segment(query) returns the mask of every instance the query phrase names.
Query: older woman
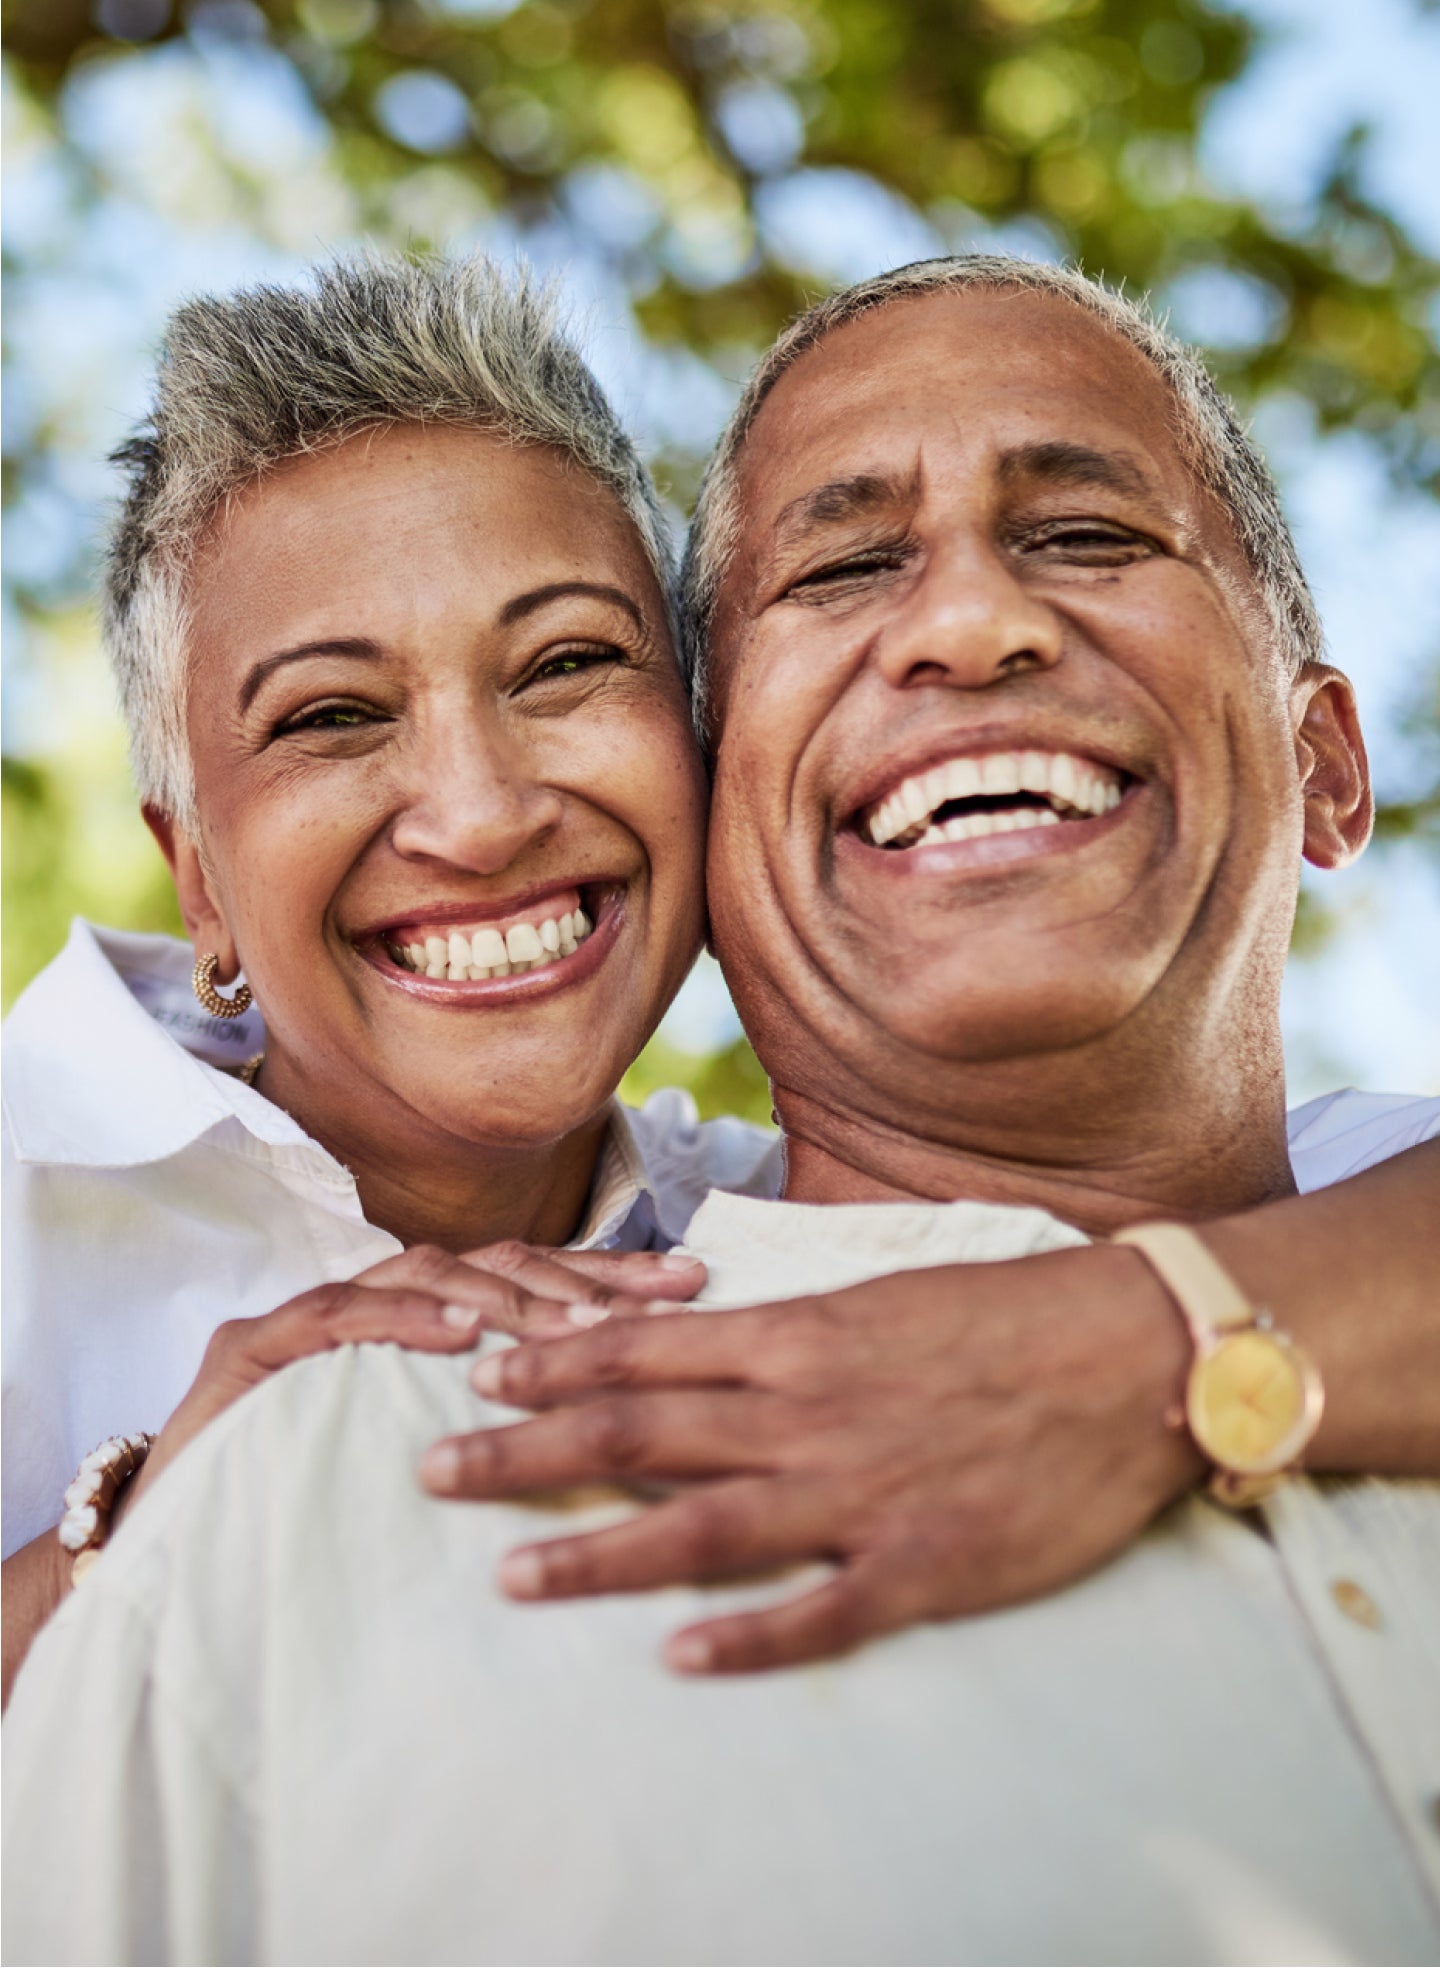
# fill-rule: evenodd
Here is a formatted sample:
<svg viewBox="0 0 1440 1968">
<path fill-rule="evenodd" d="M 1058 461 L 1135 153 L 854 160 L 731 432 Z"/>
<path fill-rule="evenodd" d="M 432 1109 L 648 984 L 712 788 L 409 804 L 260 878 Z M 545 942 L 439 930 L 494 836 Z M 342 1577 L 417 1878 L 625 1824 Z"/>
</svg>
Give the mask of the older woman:
<svg viewBox="0 0 1440 1968">
<path fill-rule="evenodd" d="M 112 554 L 107 617 L 146 815 L 171 865 L 194 950 L 197 1015 L 175 945 L 78 929 L 68 949 L 25 996 L 10 1025 L 9 1318 L 6 1396 L 6 1671 L 102 1537 L 117 1491 L 130 1503 L 201 1426 L 265 1373 L 317 1348 L 363 1338 L 459 1350 L 484 1322 L 517 1325 L 548 1304 L 546 1331 L 595 1318 L 619 1282 L 637 1299 L 675 1302 L 699 1284 L 696 1269 L 661 1256 L 709 1185 L 766 1187 L 775 1177 L 769 1139 L 730 1122 L 699 1131 L 675 1102 L 626 1119 L 611 1094 L 693 959 L 701 929 L 702 780 L 668 628 L 666 541 L 649 482 L 589 376 L 531 291 L 477 266 L 338 268 L 309 294 L 264 291 L 182 310 L 169 340 L 152 431 L 127 450 L 132 485 Z M 942 1272 L 908 1288 L 909 1333 L 952 1321 L 947 1345 L 969 1344 Z M 599 1258 L 476 1249 L 502 1240 L 632 1252 L 622 1280 Z M 120 1489 L 143 1450 L 133 1430 L 161 1431 L 140 1477 Z M 1122 1381 L 1101 1319 L 1096 1372 Z M 1070 1501 L 1056 1471 L 1033 1467 L 1025 1479 Z M 887 1305 L 869 1286 L 854 1298 L 862 1319 Z M 1106 1457 L 1106 1481 L 1129 1482 L 1124 1457 Z M 1362 1372 L 1404 1382 L 1389 1356 Z M 1113 1412 L 1083 1390 L 1103 1431 Z"/>
<path fill-rule="evenodd" d="M 734 1128 L 669 1143 L 680 1109 L 623 1120 L 612 1093 L 694 959 L 700 940 L 704 781 L 670 637 L 668 546 L 652 487 L 598 390 L 531 287 L 482 265 L 336 268 L 309 294 L 265 291 L 181 310 L 167 345 L 152 430 L 126 450 L 132 484 L 111 555 L 107 618 L 146 816 L 171 865 L 196 959 L 193 1002 L 173 944 L 77 929 L 67 950 L 24 996 L 7 1035 L 14 1168 L 7 1172 L 6 1544 L 8 1649 L 66 1584 L 72 1558 L 50 1534 L 77 1463 L 100 1440 L 164 1428 L 150 1471 L 257 1374 L 318 1346 L 365 1338 L 456 1349 L 515 1307 L 513 1286 L 453 1256 L 499 1240 L 665 1248 L 710 1180 L 743 1174 L 769 1151 L 764 1137 Z M 135 1455 L 118 1447 L 71 1492 L 87 1540 Z M 604 1279 L 537 1260 L 524 1274 L 553 1304 L 605 1297 Z M 643 1260 L 626 1279 L 644 1297 L 674 1300 L 697 1268 Z"/>
</svg>

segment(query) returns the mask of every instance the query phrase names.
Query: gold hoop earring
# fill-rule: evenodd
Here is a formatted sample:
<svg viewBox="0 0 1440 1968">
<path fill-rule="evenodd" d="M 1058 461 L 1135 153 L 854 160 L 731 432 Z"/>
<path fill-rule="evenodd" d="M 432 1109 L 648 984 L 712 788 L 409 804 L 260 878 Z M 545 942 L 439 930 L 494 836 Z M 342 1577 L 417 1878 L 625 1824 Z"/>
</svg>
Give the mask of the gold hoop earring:
<svg viewBox="0 0 1440 1968">
<path fill-rule="evenodd" d="M 193 993 L 201 1005 L 211 1016 L 226 1020 L 238 1018 L 248 1010 L 254 1000 L 249 985 L 241 984 L 231 999 L 223 997 L 213 983 L 213 975 L 220 961 L 216 953 L 208 953 L 198 959 L 194 967 L 192 982 Z"/>
</svg>

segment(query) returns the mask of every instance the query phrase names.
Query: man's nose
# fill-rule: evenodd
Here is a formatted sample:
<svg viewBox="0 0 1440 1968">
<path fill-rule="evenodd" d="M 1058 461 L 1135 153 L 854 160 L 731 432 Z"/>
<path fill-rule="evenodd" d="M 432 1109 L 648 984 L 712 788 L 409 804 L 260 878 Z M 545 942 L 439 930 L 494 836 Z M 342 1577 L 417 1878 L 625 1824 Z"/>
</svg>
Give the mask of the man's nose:
<svg viewBox="0 0 1440 1968">
<path fill-rule="evenodd" d="M 1057 612 L 1027 587 L 1002 546 L 986 541 L 957 543 L 930 557 L 899 609 L 883 629 L 875 649 L 881 672 L 894 688 L 936 683 L 978 689 L 1025 670 L 1051 668 L 1061 660 L 1064 632 Z"/>
<path fill-rule="evenodd" d="M 390 838 L 396 851 L 406 859 L 429 861 L 483 875 L 500 874 L 557 827 L 563 807 L 559 793 L 540 776 L 531 749 L 510 733 L 468 726 L 458 719 L 417 746 L 406 761 L 406 782 Z"/>
</svg>

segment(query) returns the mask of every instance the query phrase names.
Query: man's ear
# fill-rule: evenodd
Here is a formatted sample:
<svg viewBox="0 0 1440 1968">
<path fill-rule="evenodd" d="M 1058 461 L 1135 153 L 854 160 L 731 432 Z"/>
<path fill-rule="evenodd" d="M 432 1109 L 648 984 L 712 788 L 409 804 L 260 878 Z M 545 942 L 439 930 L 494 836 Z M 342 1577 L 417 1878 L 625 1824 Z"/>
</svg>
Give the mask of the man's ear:
<svg viewBox="0 0 1440 1968">
<path fill-rule="evenodd" d="M 1367 757 L 1352 686 L 1345 675 L 1325 664 L 1307 664 L 1295 681 L 1293 697 L 1296 713 L 1296 756 L 1305 810 L 1303 851 L 1306 859 L 1322 869 L 1340 869 L 1362 852 L 1371 834 L 1374 812 Z"/>
<path fill-rule="evenodd" d="M 185 927 L 198 957 L 213 952 L 219 959 L 215 975 L 218 982 L 228 985 L 238 974 L 241 963 L 222 908 L 216 898 L 197 843 L 175 823 L 173 817 L 148 804 L 141 807 L 143 818 L 165 857 L 173 879 Z"/>
</svg>

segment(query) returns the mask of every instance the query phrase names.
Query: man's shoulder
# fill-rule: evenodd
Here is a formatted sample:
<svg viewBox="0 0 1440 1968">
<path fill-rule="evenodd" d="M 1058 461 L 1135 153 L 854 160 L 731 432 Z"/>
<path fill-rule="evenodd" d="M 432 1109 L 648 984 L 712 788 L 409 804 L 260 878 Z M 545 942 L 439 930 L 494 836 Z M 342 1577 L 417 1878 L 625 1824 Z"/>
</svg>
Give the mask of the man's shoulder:
<svg viewBox="0 0 1440 1968">
<path fill-rule="evenodd" d="M 1324 1187 L 1367 1169 L 1415 1145 L 1440 1136 L 1440 1097 L 1365 1092 L 1353 1089 L 1344 1089 L 1318 1097 L 1290 1111 L 1287 1121 L 1291 1160 L 1299 1189 L 1308 1191 Z"/>
</svg>

